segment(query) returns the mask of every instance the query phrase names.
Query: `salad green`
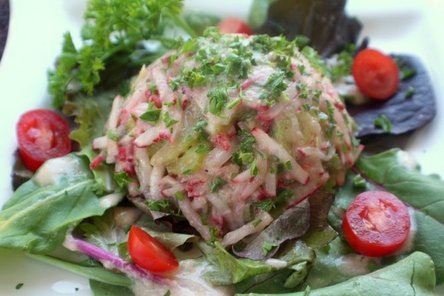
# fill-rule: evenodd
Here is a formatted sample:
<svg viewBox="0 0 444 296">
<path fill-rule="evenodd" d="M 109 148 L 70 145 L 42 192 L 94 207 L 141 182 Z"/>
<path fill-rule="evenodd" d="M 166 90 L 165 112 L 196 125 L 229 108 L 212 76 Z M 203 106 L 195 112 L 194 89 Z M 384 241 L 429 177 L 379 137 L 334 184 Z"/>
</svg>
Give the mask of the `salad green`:
<svg viewBox="0 0 444 296">
<path fill-rule="evenodd" d="M 47 161 L 33 177 L 18 188 L 0 212 L 0 247 L 22 250 L 32 258 L 76 273 L 89 278 L 94 295 L 132 295 L 134 285 L 140 281 L 148 282 L 159 295 L 174 295 L 174 276 L 163 278 L 143 270 L 132 262 L 128 249 L 128 230 L 131 225 L 138 225 L 170 249 L 184 266 L 199 266 L 198 277 L 215 286 L 228 286 L 231 294 L 247 295 L 287 293 L 286 295 L 432 295 L 436 284 L 444 284 L 444 251 L 440 245 L 444 238 L 444 182 L 437 176 L 422 176 L 418 167 L 409 165 L 406 152 L 396 149 L 373 155 L 362 155 L 346 176 L 345 184 L 336 189 L 332 183 L 306 201 L 284 211 L 282 207 L 293 197 L 289 190 L 281 190 L 274 199 L 268 199 L 254 203 L 257 211 L 281 213 L 270 225 L 252 239 L 230 247 L 223 246 L 215 229 L 210 229 L 211 239 L 204 241 L 191 229 L 181 211 L 167 212 L 172 209 L 170 200 L 145 200 L 136 195 L 125 199 L 132 181 L 126 171 L 116 172 L 111 164 L 101 163 L 92 170 L 91 164 L 97 156 L 92 144 L 94 138 L 101 136 L 116 94 L 126 95 L 132 91 L 130 81 L 142 65 L 151 63 L 170 49 L 178 47 L 194 53 L 197 39 L 185 39 L 202 34 L 207 26 L 217 24 L 218 17 L 187 12 L 182 15 L 182 2 L 178 0 L 161 1 L 147 0 L 130 1 L 118 0 L 89 0 L 82 35 L 82 48 L 76 48 L 68 32 L 64 37 L 64 46 L 56 67 L 49 75 L 49 87 L 55 106 L 74 119 L 76 126 L 70 137 L 79 144 L 80 150 L 63 157 Z M 379 259 L 366 257 L 354 252 L 343 239 L 341 225 L 344 212 L 358 193 L 375 188 L 391 192 L 408 205 L 415 225 L 410 243 L 402 253 Z M 192 132 L 176 146 L 150 146 L 148 153 L 153 157 L 161 148 L 163 160 L 170 159 L 167 170 L 178 176 L 187 176 L 200 169 L 200 165 L 212 146 L 207 137 L 207 123 L 204 119 L 193 122 Z M 198 71 L 184 71 L 168 85 L 173 90 L 184 83 L 191 88 L 203 85 L 210 72 L 217 76 L 224 71 L 232 78 L 245 79 L 254 62 L 242 49 L 227 58 L 223 65 L 212 65 L 207 59 Z M 256 148 L 258 135 L 240 128 L 237 135 L 241 140 L 233 156 L 233 162 L 246 168 L 251 178 L 260 173 Z M 287 87 L 289 60 L 282 59 L 277 62 L 279 70 L 265 81 L 262 95 L 270 106 L 281 100 Z M 313 49 L 300 44 L 305 57 L 320 71 L 336 77 L 349 74 L 351 52 L 342 53 L 343 68 L 329 68 Z M 209 94 L 209 112 L 216 116 L 237 106 L 240 101 L 231 101 L 226 88 L 215 88 Z M 146 123 L 162 123 L 169 129 L 179 123 L 171 114 L 156 108 L 154 101 L 139 118 Z M 266 16 L 265 10 L 286 1 L 256 1 L 251 18 L 258 27 Z M 283 146 L 292 146 L 286 138 L 293 119 L 286 119 L 277 123 L 272 133 Z M 266 52 L 285 43 L 278 38 L 272 45 L 266 37 L 257 36 L 255 46 Z M 217 194 L 229 181 L 217 176 L 209 185 L 209 192 Z M 330 131 L 334 131 L 334 106 L 327 102 L 325 118 Z M 270 171 L 284 173 L 292 170 L 293 163 L 277 161 Z M 316 101 L 321 95 L 299 84 L 300 95 Z M 185 191 L 176 191 L 172 198 L 180 204 L 188 200 Z M 88 256 L 77 256 L 79 260 L 68 260 L 58 254 L 59 249 L 73 256 L 79 252 Z M 158 215 L 170 214 L 171 219 L 161 218 L 158 222 L 145 212 Z M 328 170 L 338 170 L 339 159 L 334 158 Z M 121 135 L 110 132 L 105 136 L 115 142 Z M 156 42 L 155 50 L 142 46 L 144 42 Z M 255 227 L 264 221 L 251 219 L 250 223 Z M 346 20 L 346 24 L 356 25 L 355 20 Z M 168 63 L 174 63 L 175 56 L 169 56 Z M 302 75 L 309 69 L 298 67 Z M 307 113 L 313 111 L 309 105 L 305 105 Z M 122 211 L 127 219 L 117 218 Z M 335 48 L 328 45 L 324 53 Z"/>
</svg>

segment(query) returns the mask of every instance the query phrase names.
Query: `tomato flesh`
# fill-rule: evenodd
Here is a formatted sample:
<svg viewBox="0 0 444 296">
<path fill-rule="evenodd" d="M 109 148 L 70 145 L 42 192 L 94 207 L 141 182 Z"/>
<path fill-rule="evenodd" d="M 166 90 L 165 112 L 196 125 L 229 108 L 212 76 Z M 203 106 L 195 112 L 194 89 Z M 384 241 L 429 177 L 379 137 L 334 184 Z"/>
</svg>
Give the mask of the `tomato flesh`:
<svg viewBox="0 0 444 296">
<path fill-rule="evenodd" d="M 342 227 L 346 240 L 354 250 L 364 255 L 372 257 L 379 257 L 389 255 L 399 250 L 408 238 L 410 229 L 410 216 L 407 207 L 395 196 L 387 192 L 381 191 L 367 191 L 358 195 L 348 208 L 344 217 Z"/>
<path fill-rule="evenodd" d="M 364 49 L 358 53 L 353 62 L 352 67 L 352 74 L 357 85 L 363 94 L 373 99 L 380 100 L 386 100 L 395 94 L 399 86 L 399 71 L 397 65 L 391 57 L 381 52 L 374 49 Z"/>
<path fill-rule="evenodd" d="M 17 124 L 16 129 L 19 149 L 19 153 L 25 166 L 32 171 L 36 171 L 46 160 L 65 155 L 71 151 L 71 141 L 69 137 L 70 130 L 68 124 L 65 119 L 53 111 L 45 109 L 36 109 L 25 113 L 21 116 Z"/>
<path fill-rule="evenodd" d="M 218 27 L 220 32 L 225 34 L 230 33 L 234 33 L 241 34 L 252 35 L 255 33 L 254 32 L 246 23 L 239 19 L 234 17 L 228 17 L 224 19 L 218 24 Z"/>
<path fill-rule="evenodd" d="M 178 268 L 179 264 L 174 254 L 157 240 L 140 228 L 136 226 L 132 226 L 129 233 L 128 244 L 128 251 L 134 263 L 148 271 L 156 273 L 160 273 L 172 271 Z"/>
</svg>

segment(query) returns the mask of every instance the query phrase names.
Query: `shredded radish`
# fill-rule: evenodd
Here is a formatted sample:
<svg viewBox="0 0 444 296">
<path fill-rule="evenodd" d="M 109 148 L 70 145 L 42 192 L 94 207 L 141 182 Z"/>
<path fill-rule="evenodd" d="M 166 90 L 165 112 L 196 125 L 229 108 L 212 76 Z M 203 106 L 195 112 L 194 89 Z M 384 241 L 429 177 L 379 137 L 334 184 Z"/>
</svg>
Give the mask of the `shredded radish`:
<svg viewBox="0 0 444 296">
<path fill-rule="evenodd" d="M 256 128 L 251 131 L 256 140 L 260 150 L 261 150 L 270 155 L 274 155 L 279 158 L 281 162 L 285 164 L 289 162 L 291 166 L 289 170 L 290 174 L 299 182 L 303 184 L 307 183 L 309 176 L 307 172 L 299 165 L 283 147 L 263 131 L 257 128 Z"/>
<path fill-rule="evenodd" d="M 160 185 L 160 181 L 163 176 L 165 173 L 165 167 L 161 166 L 153 166 L 152 173 L 151 171 L 150 186 L 150 198 L 153 199 L 157 200 L 161 198 Z"/>
<path fill-rule="evenodd" d="M 235 183 L 240 183 L 247 182 L 253 179 L 255 177 L 251 175 L 250 170 L 251 169 L 246 169 L 248 170 L 245 170 L 232 179 L 232 182 Z"/>
<path fill-rule="evenodd" d="M 95 138 L 92 143 L 92 145 L 93 149 L 97 150 L 101 149 L 105 149 L 106 146 L 108 141 L 108 137 L 106 136 L 100 136 L 102 137 Z"/>
<path fill-rule="evenodd" d="M 159 182 L 160 191 L 163 197 L 171 197 L 176 193 L 184 190 L 184 186 L 179 182 L 175 179 L 170 176 L 164 176 Z"/>
<path fill-rule="evenodd" d="M 146 149 L 142 148 L 135 147 L 135 149 L 134 156 L 136 160 L 135 171 L 137 176 L 140 183 L 140 188 L 141 192 L 145 194 L 149 192 L 150 184 L 152 169 L 153 169 L 150 163 L 148 153 Z"/>
<path fill-rule="evenodd" d="M 113 101 L 111 112 L 108 119 L 106 126 L 106 130 L 108 131 L 112 131 L 116 129 L 119 117 L 123 103 L 124 99 L 120 96 L 116 96 L 116 97 Z"/>
<path fill-rule="evenodd" d="M 268 213 L 262 211 L 254 220 L 248 223 L 233 231 L 229 232 L 224 236 L 221 243 L 225 246 L 233 245 L 249 235 L 261 231 L 273 221 L 273 217 Z"/>
<path fill-rule="evenodd" d="M 276 196 L 277 178 L 276 174 L 269 171 L 266 175 L 265 178 L 265 192 L 268 197 L 272 197 Z"/>
<path fill-rule="evenodd" d="M 277 117 L 285 108 L 289 105 L 288 102 L 281 102 L 276 104 L 264 112 L 258 114 L 258 117 L 257 117 L 259 120 L 270 121 Z"/>
<path fill-rule="evenodd" d="M 257 170 L 258 170 L 257 175 L 253 177 L 250 181 L 243 184 L 244 186 L 242 189 L 240 196 L 239 195 L 240 200 L 244 201 L 250 197 L 255 191 L 259 189 L 260 186 L 264 183 L 267 172 L 268 167 L 267 162 L 266 160 L 262 159 L 262 157 L 258 157 L 256 158 Z"/>
<path fill-rule="evenodd" d="M 182 201 L 178 201 L 179 207 L 186 218 L 192 227 L 194 227 L 201 235 L 205 240 L 210 240 L 211 237 L 210 232 L 208 227 L 202 224 L 201 219 L 198 213 L 193 209 L 189 200 L 186 199 Z"/>
<path fill-rule="evenodd" d="M 178 206 L 188 221 L 206 240 L 210 239 L 210 228 L 218 229 L 226 245 L 233 244 L 268 225 L 272 219 L 268 213 L 260 213 L 262 221 L 252 221 L 247 214 L 257 210 L 256 202 L 277 196 L 284 190 L 292 190 L 292 197 L 284 206 L 290 206 L 306 198 L 327 183 L 341 184 L 345 181 L 346 171 L 353 165 L 362 149 L 353 145 L 353 122 L 328 78 L 323 77 L 296 48 L 294 56 L 273 52 L 263 53 L 250 44 L 253 37 L 226 34 L 217 41 L 200 36 L 196 41 L 209 57 L 220 51 L 213 59 L 225 58 L 236 50 L 231 43 L 240 41 L 258 62 L 250 65 L 242 78 L 205 72 L 206 80 L 199 76 L 199 71 L 190 73 L 189 69 L 200 69 L 202 61 L 196 52 L 171 51 L 147 67 L 143 67 L 131 87 L 132 91 L 126 99 L 116 96 L 102 137 L 93 140 L 92 145 L 98 156 L 89 164 L 93 170 L 101 163 L 115 164 L 115 172 L 127 172 L 131 179 L 128 186 L 129 198 L 137 206 L 157 218 L 167 214 L 149 210 L 143 201 L 169 199 Z M 284 75 L 278 65 L 281 57 L 288 59 L 293 75 Z M 180 191 L 180 201 L 174 197 Z"/>
<path fill-rule="evenodd" d="M 106 163 L 111 164 L 111 163 L 115 163 L 117 155 L 119 150 L 117 142 L 108 138 L 107 140 L 106 153 Z"/>
<path fill-rule="evenodd" d="M 209 152 L 205 160 L 204 168 L 209 169 L 219 168 L 225 164 L 232 156 L 231 152 L 219 147 L 215 147 L 214 149 Z"/>
<path fill-rule="evenodd" d="M 168 140 L 171 136 L 170 132 L 166 129 L 161 127 L 152 127 L 136 138 L 135 143 L 137 147 L 146 147 L 152 144 L 161 140 Z"/>
</svg>

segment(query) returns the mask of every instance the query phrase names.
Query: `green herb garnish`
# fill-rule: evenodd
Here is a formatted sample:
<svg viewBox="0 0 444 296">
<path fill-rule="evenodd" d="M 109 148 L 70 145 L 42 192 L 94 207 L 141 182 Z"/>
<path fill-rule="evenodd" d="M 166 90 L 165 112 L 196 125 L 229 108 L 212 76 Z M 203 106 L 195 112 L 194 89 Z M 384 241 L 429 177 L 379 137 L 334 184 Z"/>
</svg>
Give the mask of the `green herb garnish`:
<svg viewBox="0 0 444 296">
<path fill-rule="evenodd" d="M 380 128 L 385 132 L 390 132 L 393 126 L 393 125 L 389 118 L 384 114 L 380 114 L 374 121 L 374 123 L 375 127 Z"/>
<path fill-rule="evenodd" d="M 218 175 L 212 182 L 210 186 L 210 191 L 213 192 L 213 193 L 218 191 L 222 186 L 226 184 L 226 181 L 220 177 Z"/>
<path fill-rule="evenodd" d="M 123 171 L 122 172 L 118 172 L 114 174 L 114 179 L 117 184 L 119 187 L 120 188 L 126 188 L 126 187 L 129 183 L 131 179 L 130 178 L 127 172 Z"/>
<path fill-rule="evenodd" d="M 168 112 L 166 112 L 162 114 L 162 120 L 165 124 L 167 128 L 168 128 L 172 126 L 178 122 L 177 120 L 171 118 Z"/>
<path fill-rule="evenodd" d="M 227 91 L 227 89 L 223 87 L 220 87 L 213 89 L 208 93 L 209 103 L 209 110 L 212 114 L 216 115 L 220 115 L 225 106 L 228 101 L 229 97 Z"/>
</svg>

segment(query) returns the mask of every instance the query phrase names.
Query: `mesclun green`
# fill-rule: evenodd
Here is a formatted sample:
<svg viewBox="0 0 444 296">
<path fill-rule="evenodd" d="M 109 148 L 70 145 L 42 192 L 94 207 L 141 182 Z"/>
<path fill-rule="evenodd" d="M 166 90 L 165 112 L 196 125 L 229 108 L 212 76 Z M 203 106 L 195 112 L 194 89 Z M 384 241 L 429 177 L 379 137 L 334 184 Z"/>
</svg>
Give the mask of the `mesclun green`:
<svg viewBox="0 0 444 296">
<path fill-rule="evenodd" d="M 394 149 L 382 153 L 370 156 L 361 156 L 355 166 L 355 173 L 350 173 L 345 184 L 340 189 L 336 197 L 329 215 L 329 220 L 331 224 L 335 229 L 340 230 L 342 221 L 342 217 L 337 215 L 341 210 L 345 210 L 357 194 L 365 190 L 373 189 L 376 183 L 385 190 L 393 194 L 410 206 L 418 230 L 413 240 L 412 250 L 424 252 L 431 256 L 436 266 L 436 272 L 437 284 L 444 283 L 444 250 L 433 242 L 444 240 L 444 217 L 442 214 L 444 202 L 444 182 L 437 176 L 427 176 L 420 173 L 419 168 L 412 168 L 406 165 L 403 161 L 408 157 L 405 152 L 398 149 Z M 355 186 L 353 180 L 360 177 L 354 177 L 357 174 L 365 178 L 366 182 L 365 186 Z M 394 258 L 395 261 L 400 258 Z"/>
<path fill-rule="evenodd" d="M 106 208 L 100 206 L 98 197 L 95 192 L 97 185 L 88 167 L 88 163 L 85 158 L 70 154 L 58 159 L 53 159 L 45 163 L 31 180 L 23 184 L 3 206 L 0 216 L 0 247 L 18 249 L 34 253 L 46 253 L 52 251 L 61 245 L 67 232 L 84 219 L 92 216 L 101 215 L 105 212 Z M 50 169 L 51 165 L 60 165 L 63 164 L 65 170 L 59 174 L 57 179 L 47 184 L 39 185 L 40 174 L 45 174 L 45 169 Z"/>
<path fill-rule="evenodd" d="M 411 255 L 393 264 L 369 274 L 355 277 L 347 281 L 334 285 L 318 289 L 312 289 L 308 286 L 305 291 L 283 294 L 279 295 L 294 296 L 337 296 L 348 295 L 352 296 L 365 295 L 382 295 L 405 296 L 430 296 L 434 295 L 435 279 L 433 271 L 433 262 L 430 257 L 420 252 L 416 252 Z M 249 296 L 259 295 L 250 293 Z M 269 292 L 267 295 L 272 296 Z"/>
</svg>

